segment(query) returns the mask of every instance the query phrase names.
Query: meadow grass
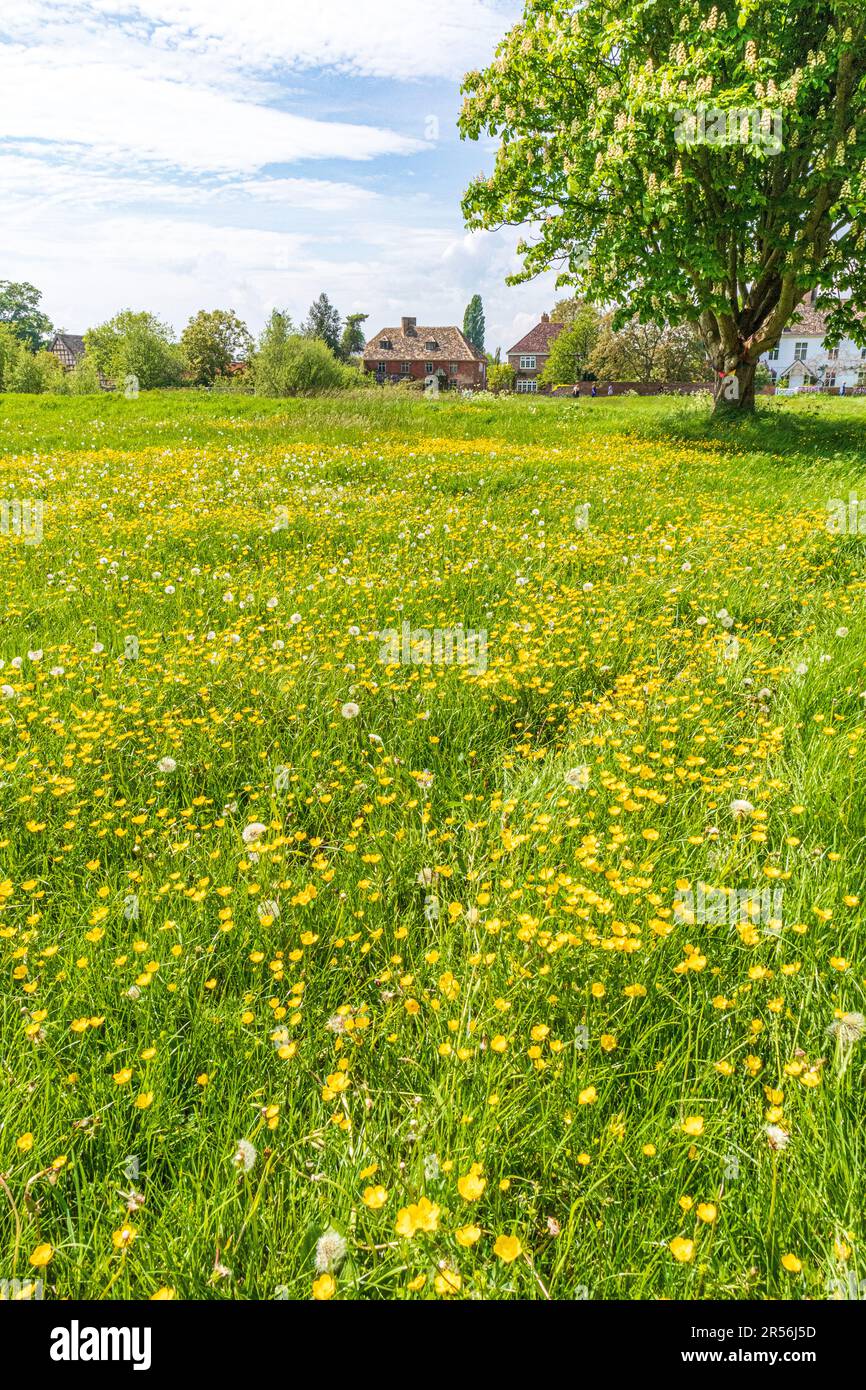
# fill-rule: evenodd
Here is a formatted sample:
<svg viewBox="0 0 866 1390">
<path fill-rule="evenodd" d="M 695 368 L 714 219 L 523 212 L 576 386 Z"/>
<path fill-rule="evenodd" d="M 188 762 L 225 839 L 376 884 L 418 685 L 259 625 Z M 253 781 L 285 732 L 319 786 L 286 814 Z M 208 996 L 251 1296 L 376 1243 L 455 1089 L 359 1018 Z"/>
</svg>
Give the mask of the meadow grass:
<svg viewBox="0 0 866 1390">
<path fill-rule="evenodd" d="M 42 502 L 42 543 L 1 534 L 0 947 L 3 956 L 0 1139 L 0 1278 L 42 1277 L 47 1298 L 821 1298 L 852 1295 L 863 1276 L 864 1082 L 862 913 L 866 537 L 828 532 L 827 499 L 866 491 L 866 405 L 859 400 L 770 402 L 742 425 L 716 424 L 695 400 L 422 400 L 393 391 L 293 402 L 179 392 L 125 398 L 0 397 L 0 498 Z M 486 662 L 387 661 L 382 631 L 485 633 Z M 749 914 L 745 894 L 780 891 L 781 914 Z"/>
</svg>

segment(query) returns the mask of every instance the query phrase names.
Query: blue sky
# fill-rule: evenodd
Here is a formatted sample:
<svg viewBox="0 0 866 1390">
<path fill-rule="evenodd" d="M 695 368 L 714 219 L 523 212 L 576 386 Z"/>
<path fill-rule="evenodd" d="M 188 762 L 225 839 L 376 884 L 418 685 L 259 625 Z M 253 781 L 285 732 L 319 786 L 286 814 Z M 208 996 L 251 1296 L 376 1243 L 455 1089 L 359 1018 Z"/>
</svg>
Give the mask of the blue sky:
<svg viewBox="0 0 866 1390">
<path fill-rule="evenodd" d="M 342 313 L 366 311 L 370 333 L 411 313 L 423 324 L 460 323 L 467 299 L 477 289 L 485 300 L 489 347 L 511 346 L 553 302 L 553 276 L 510 290 L 503 281 L 516 264 L 514 230 L 468 235 L 458 205 L 469 177 L 492 164 L 491 146 L 461 142 L 455 129 L 463 72 L 485 64 L 522 7 L 512 0 L 403 0 L 396 7 L 369 0 L 25 0 L 15 0 L 0 37 L 0 193 L 4 214 L 0 278 L 29 280 L 44 291 L 44 307 L 56 324 L 77 333 L 127 307 L 152 309 L 179 329 L 200 308 L 231 307 L 257 331 L 275 305 L 301 318 L 312 299 L 325 289 Z"/>
</svg>

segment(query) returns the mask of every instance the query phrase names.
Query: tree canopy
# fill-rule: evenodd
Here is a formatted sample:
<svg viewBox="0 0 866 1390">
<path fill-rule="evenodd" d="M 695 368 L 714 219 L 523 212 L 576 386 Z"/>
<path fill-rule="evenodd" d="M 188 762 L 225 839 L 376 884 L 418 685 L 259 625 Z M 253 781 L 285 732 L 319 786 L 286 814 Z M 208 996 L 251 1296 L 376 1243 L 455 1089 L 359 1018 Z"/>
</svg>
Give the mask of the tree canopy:
<svg viewBox="0 0 866 1390">
<path fill-rule="evenodd" d="M 524 17 L 501 42 L 491 67 L 465 77 L 461 132 L 474 140 L 487 132 L 500 140 L 494 170 L 473 180 L 464 197 L 464 216 L 472 229 L 529 223 L 533 231 L 518 246 L 524 264 L 511 283 L 556 266 L 560 280 L 600 305 L 628 303 L 622 318 L 634 313 L 655 323 L 696 323 L 718 378 L 717 403 L 753 404 L 754 369 L 761 353 L 773 347 L 810 288 L 818 291 L 817 306 L 828 310 L 830 338 L 847 334 L 864 341 L 858 312 L 866 308 L 866 8 L 861 0 L 715 0 L 584 0 L 526 0 Z"/>
<path fill-rule="evenodd" d="M 464 336 L 477 351 L 484 353 L 485 333 L 485 318 L 482 300 L 480 294 L 476 293 L 472 297 L 467 306 L 464 314 L 463 329 Z"/>
<path fill-rule="evenodd" d="M 0 279 L 0 324 L 7 324 L 19 340 L 25 343 L 32 352 L 36 352 L 45 342 L 52 330 L 51 320 L 39 309 L 42 296 L 40 291 L 28 282 L 15 282 Z"/>
<path fill-rule="evenodd" d="M 588 370 L 590 358 L 599 336 L 600 326 L 600 315 L 593 307 L 585 303 L 578 303 L 560 311 L 568 316 L 562 320 L 566 325 L 561 333 L 551 343 L 549 356 L 539 379 L 540 383 L 553 385 L 578 382 L 584 378 Z"/>
<path fill-rule="evenodd" d="M 274 309 L 260 337 L 258 349 L 253 358 L 253 371 L 256 395 L 277 397 L 312 394 L 318 391 L 343 388 L 352 372 L 340 363 L 325 342 L 319 338 L 295 333 L 289 315 Z"/>
<path fill-rule="evenodd" d="M 370 317 L 365 313 L 356 312 L 347 315 L 343 329 L 340 344 L 340 356 L 346 361 L 359 355 L 363 350 L 366 340 L 364 331 L 361 325 Z"/>
<path fill-rule="evenodd" d="M 310 307 L 307 318 L 302 326 L 302 332 L 305 337 L 321 339 L 332 352 L 339 355 L 341 348 L 341 318 L 339 312 L 331 303 L 327 295 L 323 291 Z"/>
<path fill-rule="evenodd" d="M 705 350 L 699 334 L 693 324 L 682 324 L 675 326 L 641 322 L 637 317 L 632 317 L 619 330 L 614 326 L 615 313 L 609 313 L 603 320 L 600 334 L 589 361 L 589 368 L 596 378 L 626 382 L 707 382 L 710 376 Z"/>
<path fill-rule="evenodd" d="M 187 370 L 195 384 L 211 385 L 217 377 L 225 374 L 234 360 L 246 358 L 253 346 L 253 339 L 247 327 L 233 312 L 225 310 L 202 311 L 190 319 L 181 337 L 181 348 Z"/>
<path fill-rule="evenodd" d="M 84 337 L 86 351 L 92 358 L 99 372 L 109 381 L 121 388 L 129 379 L 134 379 L 136 389 L 151 389 L 179 384 L 182 372 L 182 356 L 174 340 L 171 328 L 154 315 L 144 311 L 123 310 L 105 323 L 87 331 Z"/>
</svg>

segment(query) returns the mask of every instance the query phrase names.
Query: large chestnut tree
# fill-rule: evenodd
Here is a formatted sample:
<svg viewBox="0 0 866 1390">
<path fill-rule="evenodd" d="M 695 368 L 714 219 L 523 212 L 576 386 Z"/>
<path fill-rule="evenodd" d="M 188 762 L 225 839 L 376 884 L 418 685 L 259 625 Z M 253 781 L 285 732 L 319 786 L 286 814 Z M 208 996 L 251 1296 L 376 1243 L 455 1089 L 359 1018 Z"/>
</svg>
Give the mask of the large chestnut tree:
<svg viewBox="0 0 866 1390">
<path fill-rule="evenodd" d="M 848 334 L 865 343 L 859 312 L 866 307 L 866 9 L 864 0 L 587 0 L 526 0 L 524 18 L 503 39 L 489 68 L 466 75 L 460 127 L 465 138 L 490 134 L 499 142 L 494 169 L 472 181 L 463 199 L 464 216 L 471 229 L 529 224 L 516 283 L 551 268 L 582 297 L 651 322 L 697 324 L 715 371 L 717 407 L 754 408 L 754 373 L 760 354 L 775 346 L 809 290 L 829 313 L 830 338 Z"/>
</svg>

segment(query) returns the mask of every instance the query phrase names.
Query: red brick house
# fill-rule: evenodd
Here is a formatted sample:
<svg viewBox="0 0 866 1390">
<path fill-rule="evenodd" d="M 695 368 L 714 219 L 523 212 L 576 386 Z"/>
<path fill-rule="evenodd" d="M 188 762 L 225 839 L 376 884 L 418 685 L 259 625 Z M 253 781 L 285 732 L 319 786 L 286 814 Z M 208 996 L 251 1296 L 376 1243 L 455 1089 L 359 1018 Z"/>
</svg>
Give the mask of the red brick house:
<svg viewBox="0 0 866 1390">
<path fill-rule="evenodd" d="M 507 352 L 507 361 L 516 373 L 515 386 L 516 392 L 523 393 L 549 390 L 549 387 L 539 387 L 538 378 L 548 360 L 552 343 L 564 329 L 563 323 L 551 322 L 548 314 L 544 313 L 539 323 Z"/>
<path fill-rule="evenodd" d="M 402 317 L 400 328 L 384 328 L 366 343 L 362 357 L 364 370 L 374 374 L 379 382 L 409 380 L 427 381 L 435 376 L 441 388 L 459 388 L 484 389 L 486 385 L 486 357 L 473 347 L 457 327 L 432 327 L 418 326 L 415 317 Z"/>
</svg>

